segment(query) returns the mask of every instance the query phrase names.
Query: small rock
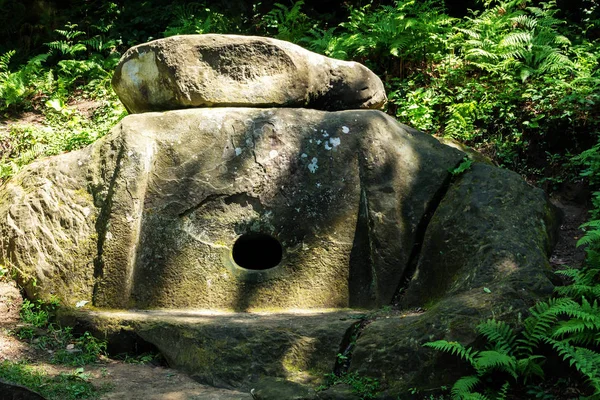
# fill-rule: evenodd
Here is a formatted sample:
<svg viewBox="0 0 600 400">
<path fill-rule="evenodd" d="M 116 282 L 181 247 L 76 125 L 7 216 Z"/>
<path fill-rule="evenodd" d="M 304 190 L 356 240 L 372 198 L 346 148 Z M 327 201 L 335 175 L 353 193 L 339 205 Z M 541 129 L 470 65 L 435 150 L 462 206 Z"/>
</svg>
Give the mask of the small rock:
<svg viewBox="0 0 600 400">
<path fill-rule="evenodd" d="M 314 390 L 307 386 L 293 382 L 280 378 L 267 377 L 260 380 L 251 391 L 252 396 L 256 400 L 314 400 L 318 399 Z"/>
<path fill-rule="evenodd" d="M 26 388 L 22 386 L 9 383 L 0 380 L 0 400 L 45 400 L 45 398 L 37 393 Z"/>
<path fill-rule="evenodd" d="M 317 398 L 320 400 L 361 400 L 362 397 L 355 393 L 353 389 L 350 385 L 344 384 L 337 384 L 323 391 L 319 392 Z"/>
</svg>

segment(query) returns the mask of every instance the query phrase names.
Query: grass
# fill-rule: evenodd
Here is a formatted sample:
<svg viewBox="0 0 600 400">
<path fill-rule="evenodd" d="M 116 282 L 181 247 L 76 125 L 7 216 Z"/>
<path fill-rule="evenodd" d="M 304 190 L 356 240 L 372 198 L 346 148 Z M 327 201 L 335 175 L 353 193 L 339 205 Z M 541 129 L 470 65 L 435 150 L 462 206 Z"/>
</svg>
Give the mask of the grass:
<svg viewBox="0 0 600 400">
<path fill-rule="evenodd" d="M 88 332 L 78 335 L 74 334 L 72 327 L 62 327 L 49 322 L 59 304 L 56 300 L 45 303 L 40 301 L 34 302 L 27 300 L 22 303 L 20 315 L 24 326 L 19 327 L 15 333 L 18 338 L 28 342 L 38 349 L 48 351 L 51 355 L 51 363 L 77 367 L 96 362 L 100 356 L 105 355 L 107 343 L 96 338 Z"/>
<path fill-rule="evenodd" d="M 7 382 L 22 385 L 39 393 L 44 396 L 49 400 L 91 399 L 96 398 L 102 393 L 108 389 L 104 387 L 97 388 L 89 381 L 90 375 L 85 373 L 83 368 L 78 368 L 69 373 L 61 373 L 53 377 L 39 367 L 29 365 L 23 362 L 17 362 L 5 361 L 0 364 L 0 378 Z"/>
</svg>

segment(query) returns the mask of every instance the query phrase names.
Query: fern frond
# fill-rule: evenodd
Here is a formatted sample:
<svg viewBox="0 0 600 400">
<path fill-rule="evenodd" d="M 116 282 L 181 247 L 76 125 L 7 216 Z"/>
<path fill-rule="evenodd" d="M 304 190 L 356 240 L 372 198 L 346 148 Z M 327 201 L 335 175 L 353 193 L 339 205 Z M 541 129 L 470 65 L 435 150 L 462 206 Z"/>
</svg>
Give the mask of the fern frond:
<svg viewBox="0 0 600 400">
<path fill-rule="evenodd" d="M 600 363 L 600 354 L 592 350 L 586 348 L 574 346 L 564 341 L 559 341 L 547 338 L 544 341 L 552 346 L 564 360 L 574 367 L 591 381 L 599 381 Z"/>
<path fill-rule="evenodd" d="M 502 46 L 516 46 L 520 47 L 524 45 L 532 42 L 533 36 L 530 32 L 516 32 L 506 36 L 498 43 Z"/>
<path fill-rule="evenodd" d="M 506 354 L 511 354 L 517 338 L 513 330 L 506 322 L 490 319 L 485 322 L 480 324 L 477 328 L 480 334 L 482 334 L 489 342 L 493 343 L 496 349 L 499 349 Z"/>
<path fill-rule="evenodd" d="M 505 353 L 504 353 L 493 350 L 488 350 L 486 351 L 481 351 L 477 356 L 475 360 L 474 366 L 478 373 L 481 375 L 488 373 L 493 370 L 503 371 L 509 374 L 514 378 L 517 379 L 516 366 L 516 358 Z"/>
<path fill-rule="evenodd" d="M 519 375 L 523 377 L 524 383 L 527 383 L 529 376 L 536 376 L 542 378 L 544 377 L 544 372 L 541 365 L 545 362 L 545 357 L 540 355 L 533 355 L 528 357 L 517 360 L 516 370 Z"/>
<path fill-rule="evenodd" d="M 529 29 L 533 29 L 537 26 L 538 20 L 527 15 L 523 14 L 522 14 L 509 19 L 513 22 L 513 23 L 519 26 L 524 27 Z"/>
<path fill-rule="evenodd" d="M 552 337 L 559 339 L 562 339 L 565 335 L 569 335 L 580 334 L 590 328 L 583 320 L 573 318 L 566 321 L 561 321 L 559 327 L 552 333 Z M 593 326 L 591 327 L 593 330 Z"/>
<path fill-rule="evenodd" d="M 426 347 L 430 347 L 436 350 L 451 354 L 456 355 L 463 359 L 467 361 L 472 365 L 474 364 L 474 357 L 479 353 L 471 348 L 464 347 L 461 343 L 455 342 L 449 342 L 445 340 L 437 340 L 439 341 L 429 342 L 422 345 Z"/>
<path fill-rule="evenodd" d="M 462 377 L 456 381 L 451 389 L 451 392 L 453 399 L 459 399 L 457 400 L 468 398 L 468 396 L 473 395 L 472 391 L 480 382 L 480 378 L 476 376 L 472 375 Z"/>
<path fill-rule="evenodd" d="M 508 381 L 504 383 L 498 392 L 496 396 L 495 400 L 502 400 L 506 399 L 508 392 L 508 391 L 510 387 L 510 383 Z"/>
<path fill-rule="evenodd" d="M 530 308 L 531 316 L 524 321 L 524 329 L 522 332 L 522 338 L 517 340 L 518 345 L 517 349 L 519 353 L 528 356 L 533 354 L 533 350 L 537 347 L 541 340 L 549 335 L 560 314 L 567 309 L 577 307 L 577 303 L 571 299 L 565 298 L 559 298 L 555 299 L 551 299 L 546 302 L 540 302 Z"/>
</svg>

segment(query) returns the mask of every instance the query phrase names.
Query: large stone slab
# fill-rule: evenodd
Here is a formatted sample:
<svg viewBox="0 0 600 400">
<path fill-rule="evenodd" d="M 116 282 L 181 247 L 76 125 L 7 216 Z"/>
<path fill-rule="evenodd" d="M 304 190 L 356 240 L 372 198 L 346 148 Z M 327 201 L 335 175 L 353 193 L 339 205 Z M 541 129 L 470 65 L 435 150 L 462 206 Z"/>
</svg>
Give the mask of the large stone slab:
<svg viewBox="0 0 600 400">
<path fill-rule="evenodd" d="M 198 107 L 232 106 L 243 107 L 303 107 L 327 110 L 335 110 L 365 108 L 380 108 L 387 100 L 382 82 L 374 73 L 359 63 L 336 60 L 314 53 L 288 42 L 262 37 L 209 34 L 178 36 L 161 39 L 133 47 L 124 54 L 115 71 L 112 83 L 115 91 L 130 113 Z"/>
<path fill-rule="evenodd" d="M 23 282 L 30 277 L 38 282 L 26 284 L 30 293 L 44 298 L 54 294 L 73 303 L 85 299 L 100 307 L 174 308 L 187 307 L 245 310 L 256 308 L 370 307 L 389 303 L 406 273 L 420 225 L 426 215 L 434 209 L 453 169 L 464 154 L 441 144 L 430 136 L 403 126 L 379 111 L 344 111 L 332 113 L 301 109 L 222 108 L 185 110 L 128 116 L 105 138 L 82 151 L 40 161 L 21 172 L 3 188 L 0 247 L 4 260 L 22 271 Z M 241 237 L 248 239 L 251 266 L 235 260 L 234 247 Z"/>
<path fill-rule="evenodd" d="M 63 323 L 90 331 L 112 342 L 127 336 L 137 335 L 158 348 L 171 366 L 184 371 L 201 383 L 223 388 L 233 388 L 249 391 L 256 386 L 257 382 L 266 377 L 284 378 L 289 381 L 315 386 L 322 383 L 326 374 L 332 371 L 347 332 L 354 326 L 361 315 L 355 311 L 321 310 L 274 313 L 221 313 L 193 310 L 151 310 L 122 312 L 106 311 L 73 311 L 64 313 L 59 317 Z"/>
</svg>

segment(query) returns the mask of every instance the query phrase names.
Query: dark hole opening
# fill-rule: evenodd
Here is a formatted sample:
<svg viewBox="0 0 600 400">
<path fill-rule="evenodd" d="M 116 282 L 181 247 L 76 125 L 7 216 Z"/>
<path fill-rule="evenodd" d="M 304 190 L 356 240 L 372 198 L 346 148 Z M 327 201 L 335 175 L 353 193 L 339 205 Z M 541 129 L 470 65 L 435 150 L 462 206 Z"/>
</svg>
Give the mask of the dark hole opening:
<svg viewBox="0 0 600 400">
<path fill-rule="evenodd" d="M 281 262 L 283 250 L 279 241 L 270 235 L 258 233 L 250 233 L 242 235 L 238 238 L 233 247 L 232 255 L 236 264 L 243 268 L 254 270 L 265 270 L 276 266 Z"/>
</svg>

